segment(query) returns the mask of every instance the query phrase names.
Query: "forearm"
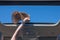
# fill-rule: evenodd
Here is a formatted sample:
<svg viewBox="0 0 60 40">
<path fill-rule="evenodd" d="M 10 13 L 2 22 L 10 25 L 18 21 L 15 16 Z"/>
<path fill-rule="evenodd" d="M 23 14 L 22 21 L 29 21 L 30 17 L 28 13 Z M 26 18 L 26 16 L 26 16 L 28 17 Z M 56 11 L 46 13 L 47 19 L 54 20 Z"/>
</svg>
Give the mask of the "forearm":
<svg viewBox="0 0 60 40">
<path fill-rule="evenodd" d="M 23 21 L 18 27 L 14 33 L 11 39 L 12 40 L 16 40 L 16 36 L 18 32 L 28 19 L 29 18 L 25 18 Z"/>
</svg>

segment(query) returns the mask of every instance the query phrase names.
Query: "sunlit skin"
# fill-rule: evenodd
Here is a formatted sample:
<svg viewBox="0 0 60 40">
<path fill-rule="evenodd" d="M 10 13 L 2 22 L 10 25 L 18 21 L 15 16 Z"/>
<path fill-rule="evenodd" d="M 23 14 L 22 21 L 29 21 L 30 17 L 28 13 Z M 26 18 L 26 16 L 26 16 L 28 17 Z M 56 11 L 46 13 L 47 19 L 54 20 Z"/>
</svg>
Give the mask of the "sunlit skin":
<svg viewBox="0 0 60 40">
<path fill-rule="evenodd" d="M 27 20 L 29 23 L 30 18 L 29 15 L 22 13 L 22 14 L 21 16 L 19 12 L 15 12 L 13 15 L 13 21 L 16 25 L 19 21 L 20 20 L 24 20 L 22 22 L 18 27 L 14 33 L 11 39 L 12 40 L 16 40 L 16 37 L 18 33 L 21 28 L 26 22 Z"/>
</svg>

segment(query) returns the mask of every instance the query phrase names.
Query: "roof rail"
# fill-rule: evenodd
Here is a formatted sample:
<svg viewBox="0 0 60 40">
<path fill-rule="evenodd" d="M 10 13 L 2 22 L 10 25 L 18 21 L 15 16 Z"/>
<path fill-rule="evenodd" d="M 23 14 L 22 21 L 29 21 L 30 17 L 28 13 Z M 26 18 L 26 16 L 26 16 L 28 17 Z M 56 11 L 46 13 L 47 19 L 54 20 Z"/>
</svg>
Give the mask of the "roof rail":
<svg viewBox="0 0 60 40">
<path fill-rule="evenodd" d="M 56 26 L 60 23 L 60 19 L 57 23 L 53 24 L 33 24 L 33 26 Z"/>
</svg>

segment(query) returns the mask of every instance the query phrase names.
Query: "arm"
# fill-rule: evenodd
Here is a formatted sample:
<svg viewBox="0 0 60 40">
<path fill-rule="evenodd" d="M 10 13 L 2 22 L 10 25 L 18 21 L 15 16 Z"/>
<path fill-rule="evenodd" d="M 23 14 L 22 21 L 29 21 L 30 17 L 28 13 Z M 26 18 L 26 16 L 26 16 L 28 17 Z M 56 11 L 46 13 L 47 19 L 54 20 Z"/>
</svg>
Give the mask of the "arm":
<svg viewBox="0 0 60 40">
<path fill-rule="evenodd" d="M 11 40 L 16 40 L 16 36 L 18 32 L 25 23 L 26 20 L 27 22 L 28 18 L 25 18 L 23 21 L 18 27 L 12 37 Z"/>
</svg>

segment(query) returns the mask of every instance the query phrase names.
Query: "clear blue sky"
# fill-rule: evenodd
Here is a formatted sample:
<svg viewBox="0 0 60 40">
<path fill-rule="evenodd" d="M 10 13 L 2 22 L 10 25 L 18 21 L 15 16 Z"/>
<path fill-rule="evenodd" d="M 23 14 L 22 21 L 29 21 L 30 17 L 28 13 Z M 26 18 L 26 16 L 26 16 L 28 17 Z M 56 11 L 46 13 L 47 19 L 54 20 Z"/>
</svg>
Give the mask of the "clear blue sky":
<svg viewBox="0 0 60 40">
<path fill-rule="evenodd" d="M 12 6 L 1 6 L 0 4 L 0 21 L 3 23 L 12 23 L 12 21 L 11 16 L 14 11 L 25 12 L 30 15 L 31 19 L 31 22 L 49 22 L 56 23 L 60 18 L 60 6 L 33 6 L 29 5 L 31 6 L 27 5 L 21 6 L 23 5 L 17 6 L 18 5 Z"/>
</svg>

